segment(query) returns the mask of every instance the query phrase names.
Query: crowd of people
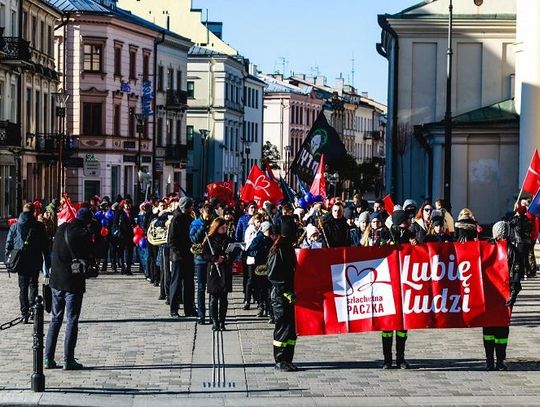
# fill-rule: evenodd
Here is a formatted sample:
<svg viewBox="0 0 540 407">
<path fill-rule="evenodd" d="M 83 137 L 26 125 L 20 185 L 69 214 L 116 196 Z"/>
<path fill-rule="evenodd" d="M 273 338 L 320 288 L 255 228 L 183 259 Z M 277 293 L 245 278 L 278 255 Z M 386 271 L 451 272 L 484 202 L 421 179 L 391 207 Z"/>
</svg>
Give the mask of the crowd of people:
<svg viewBox="0 0 540 407">
<path fill-rule="evenodd" d="M 64 352 L 64 369 L 79 369 L 83 367 L 75 358 L 78 324 L 87 276 L 108 270 L 125 275 L 132 275 L 134 259 L 148 282 L 158 288 L 158 298 L 167 304 L 169 315 L 174 318 L 195 317 L 198 324 L 211 323 L 213 331 L 226 330 L 228 295 L 232 290 L 233 271 L 242 272 L 243 310 L 255 309 L 254 315 L 275 325 L 273 346 L 276 368 L 286 372 L 298 370 L 293 361 L 296 338 L 294 315 L 295 294 L 293 286 L 297 248 L 312 249 L 355 246 L 377 246 L 433 242 L 472 241 L 488 235 L 478 223 L 471 210 L 464 208 L 454 218 L 442 199 L 419 203 L 409 199 L 387 211 L 384 201 L 379 199 L 370 204 L 358 193 L 348 202 L 336 197 L 313 203 L 307 210 L 287 202 L 276 205 L 268 201 L 259 206 L 254 202 L 223 203 L 214 198 L 199 202 L 173 194 L 164 198 L 145 201 L 136 210 L 130 197 L 112 199 L 95 197 L 81 204 L 72 221 L 58 225 L 58 214 L 63 203 L 55 200 L 45 207 L 38 202 L 25 204 L 17 222 L 11 226 L 6 243 L 6 255 L 15 249 L 25 251 L 16 269 L 19 280 L 21 313 L 26 322 L 32 319 L 32 306 L 37 294 L 39 274 L 42 270 L 52 290 L 52 310 L 45 352 L 45 368 L 56 368 L 55 351 L 59 330 L 66 313 L 66 330 Z M 538 222 L 527 213 L 529 200 L 523 199 L 516 205 L 515 210 L 493 226 L 491 238 L 508 240 L 511 292 L 506 304 L 512 307 L 521 288 L 521 279 L 535 275 L 537 270 L 533 247 L 539 233 Z M 483 328 L 487 368 L 505 370 L 505 363 L 508 328 L 489 328 Z M 404 358 L 408 331 L 383 331 L 382 335 L 383 369 L 393 367 L 393 337 L 396 336 L 396 367 L 406 369 L 410 366 Z"/>
</svg>

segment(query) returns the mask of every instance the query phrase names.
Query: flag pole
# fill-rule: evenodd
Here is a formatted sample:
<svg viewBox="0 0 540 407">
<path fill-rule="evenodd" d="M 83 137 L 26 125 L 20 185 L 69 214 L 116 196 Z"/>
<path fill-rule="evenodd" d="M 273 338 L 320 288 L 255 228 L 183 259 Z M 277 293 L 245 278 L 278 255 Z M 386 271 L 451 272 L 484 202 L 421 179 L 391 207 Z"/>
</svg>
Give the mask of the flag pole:
<svg viewBox="0 0 540 407">
<path fill-rule="evenodd" d="M 514 209 L 516 209 L 519 205 L 520 200 L 522 195 L 523 189 L 524 188 L 520 188 L 520 191 L 517 198 L 516 203 L 515 201 Z"/>
</svg>

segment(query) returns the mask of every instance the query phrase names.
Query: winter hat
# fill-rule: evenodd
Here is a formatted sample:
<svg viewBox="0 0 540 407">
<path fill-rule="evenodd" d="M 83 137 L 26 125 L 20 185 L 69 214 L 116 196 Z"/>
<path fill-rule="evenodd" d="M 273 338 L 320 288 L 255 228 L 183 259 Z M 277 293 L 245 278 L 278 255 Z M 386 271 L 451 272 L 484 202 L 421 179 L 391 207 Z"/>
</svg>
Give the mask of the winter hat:
<svg viewBox="0 0 540 407">
<path fill-rule="evenodd" d="M 270 222 L 266 221 L 264 223 L 263 221 L 260 227 L 260 231 L 263 233 L 271 229 L 272 225 Z"/>
<path fill-rule="evenodd" d="M 75 218 L 80 221 L 86 224 L 90 223 L 92 219 L 93 215 L 89 208 L 80 208 L 77 212 Z"/>
<path fill-rule="evenodd" d="M 444 219 L 441 215 L 431 216 L 431 221 L 433 226 L 444 226 Z"/>
<path fill-rule="evenodd" d="M 508 237 L 509 233 L 509 226 L 508 222 L 503 221 L 499 221 L 494 224 L 492 228 L 492 235 L 494 239 L 505 239 Z"/>
<path fill-rule="evenodd" d="M 275 209 L 275 205 L 273 203 L 269 201 L 265 201 L 263 204 L 264 209 L 270 214 Z"/>
<path fill-rule="evenodd" d="M 394 210 L 391 216 L 392 222 L 392 224 L 397 226 L 401 225 L 404 222 L 408 220 L 408 218 L 404 210 Z"/>
<path fill-rule="evenodd" d="M 306 227 L 306 235 L 307 239 L 310 239 L 314 234 L 319 233 L 320 233 L 318 229 L 318 228 L 311 224 L 308 224 Z"/>
<path fill-rule="evenodd" d="M 473 220 L 474 222 L 474 217 L 472 211 L 469 210 L 471 209 L 465 208 L 461 210 L 458 215 L 458 221 Z"/>
<path fill-rule="evenodd" d="M 359 222 L 369 222 L 370 220 L 370 213 L 367 211 L 365 211 L 361 213 L 359 217 Z"/>
<path fill-rule="evenodd" d="M 193 205 L 193 201 L 191 198 L 187 197 L 182 197 L 179 202 L 179 209 L 182 211 L 184 211 L 192 207 Z"/>
<path fill-rule="evenodd" d="M 353 209 L 349 207 L 345 207 L 344 212 L 344 218 L 347 219 L 353 219 L 354 217 L 354 213 Z"/>
<path fill-rule="evenodd" d="M 296 234 L 296 227 L 295 223 L 294 218 L 293 218 L 289 216 L 285 216 L 282 218 L 281 227 L 281 236 L 282 236 L 291 240 L 295 238 Z"/>
<path fill-rule="evenodd" d="M 417 208 L 418 207 L 416 201 L 415 201 L 412 199 L 406 199 L 403 205 L 403 209 L 407 209 L 409 207 L 413 207 Z"/>
<path fill-rule="evenodd" d="M 373 212 L 370 216 L 370 222 L 374 220 L 374 219 L 378 219 L 381 220 L 381 215 L 380 213 L 376 211 L 377 212 Z"/>
<path fill-rule="evenodd" d="M 271 227 L 271 234 L 276 235 L 282 234 L 281 233 L 281 224 L 273 224 Z"/>
</svg>

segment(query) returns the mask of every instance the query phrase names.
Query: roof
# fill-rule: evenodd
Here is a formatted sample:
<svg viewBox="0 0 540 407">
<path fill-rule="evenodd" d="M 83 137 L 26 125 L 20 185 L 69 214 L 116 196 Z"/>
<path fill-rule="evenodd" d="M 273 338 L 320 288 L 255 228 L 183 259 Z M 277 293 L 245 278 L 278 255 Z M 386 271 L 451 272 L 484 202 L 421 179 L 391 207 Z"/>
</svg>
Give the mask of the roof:
<svg viewBox="0 0 540 407">
<path fill-rule="evenodd" d="M 119 18 L 125 21 L 133 23 L 159 32 L 163 32 L 167 34 L 186 41 L 190 41 L 191 40 L 146 20 L 134 14 L 127 10 L 118 7 L 110 8 L 104 6 L 94 0 L 44 0 L 50 5 L 65 13 L 73 12 L 86 13 L 101 15 L 108 15 Z"/>
<path fill-rule="evenodd" d="M 516 111 L 515 106 L 514 99 L 512 98 L 500 102 L 464 113 L 457 116 L 452 119 L 453 124 L 467 124 L 491 122 L 516 121 L 519 121 L 519 115 Z"/>
<path fill-rule="evenodd" d="M 241 64 L 244 64 L 244 57 L 240 55 L 234 55 L 223 53 L 207 48 L 193 45 L 188 52 L 188 56 L 197 57 L 197 56 L 202 57 L 213 57 L 230 58 L 236 61 Z"/>
<path fill-rule="evenodd" d="M 313 87 L 308 87 L 302 88 L 279 80 L 270 76 L 263 75 L 265 76 L 259 76 L 259 79 L 266 83 L 265 93 L 285 93 L 301 95 L 308 95 L 312 93 Z"/>
</svg>

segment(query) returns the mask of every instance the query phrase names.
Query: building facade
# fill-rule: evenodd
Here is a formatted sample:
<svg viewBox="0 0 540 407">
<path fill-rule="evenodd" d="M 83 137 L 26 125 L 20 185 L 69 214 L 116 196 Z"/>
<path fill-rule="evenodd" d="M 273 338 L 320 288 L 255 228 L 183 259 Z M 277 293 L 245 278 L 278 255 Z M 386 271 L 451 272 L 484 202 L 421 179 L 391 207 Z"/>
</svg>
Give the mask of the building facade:
<svg viewBox="0 0 540 407">
<path fill-rule="evenodd" d="M 255 65 L 249 65 L 248 74 L 245 78 L 244 92 L 243 96 L 244 110 L 244 116 L 242 137 L 243 151 L 241 151 L 242 165 L 242 183 L 246 180 L 250 170 L 254 164 L 261 165 L 263 138 L 264 96 L 264 90 L 266 83 L 257 77 L 257 70 Z"/>
<path fill-rule="evenodd" d="M 259 78 L 266 82 L 264 97 L 265 112 L 264 117 L 264 142 L 268 142 L 277 147 L 280 157 L 278 164 L 279 168 L 279 175 L 286 179 L 292 186 L 296 183 L 289 169 L 296 155 L 308 134 L 314 122 L 323 108 L 323 100 L 317 97 L 312 87 L 300 87 L 283 80 L 281 75 L 266 75 L 260 74 Z"/>
<path fill-rule="evenodd" d="M 155 138 L 154 148 L 156 160 L 153 173 L 154 185 L 154 192 L 158 197 L 171 193 L 177 193 L 187 188 L 187 136 L 186 132 L 187 114 L 187 99 L 188 51 L 192 44 L 188 39 L 169 32 L 157 46 L 156 85 Z"/>
<path fill-rule="evenodd" d="M 481 222 L 494 222 L 512 207 L 512 198 L 518 182 L 518 169 L 515 160 L 506 161 L 501 157 L 517 157 L 518 141 L 518 123 L 513 106 L 514 89 L 516 13 L 514 1 L 494 0 L 477 7 L 472 1 L 454 3 L 452 85 L 452 117 L 460 120 L 460 126 L 455 128 L 452 145 L 451 204 L 455 212 L 468 206 Z M 420 3 L 394 15 L 379 15 L 382 32 L 378 50 L 389 62 L 389 87 L 387 137 L 386 143 L 388 164 L 387 185 L 399 203 L 408 198 L 419 200 L 429 198 L 434 199 L 443 195 L 444 128 L 441 124 L 445 114 L 446 89 L 446 59 L 448 24 L 448 5 L 443 2 Z M 481 123 L 474 118 L 483 112 L 491 112 L 488 120 Z M 463 123 L 463 118 L 471 118 L 470 123 Z"/>
<path fill-rule="evenodd" d="M 143 192 L 139 172 L 148 173 L 152 172 L 153 154 L 153 129 L 154 123 L 148 97 L 152 98 L 154 78 L 154 59 L 157 41 L 162 39 L 162 29 L 117 7 L 114 0 L 78 1 L 49 0 L 71 16 L 64 26 L 56 30 L 59 63 L 63 76 L 62 86 L 70 96 L 67 103 L 66 132 L 78 141 L 78 156 L 83 161 L 70 168 L 66 168 L 65 189 L 75 201 L 88 199 L 93 196 L 130 196 L 137 200 L 139 191 Z M 137 114 L 144 114 L 145 118 L 138 125 Z"/>
<path fill-rule="evenodd" d="M 244 77 L 244 61 L 242 57 L 223 54 L 204 48 L 195 46 L 189 51 L 187 88 L 188 92 L 188 112 L 187 116 L 188 134 L 188 192 L 194 196 L 203 196 L 207 184 L 211 182 L 233 180 L 238 193 L 241 184 L 242 176 L 242 163 L 241 152 L 245 150 L 242 141 L 244 117 L 243 93 L 245 84 Z"/>
</svg>

